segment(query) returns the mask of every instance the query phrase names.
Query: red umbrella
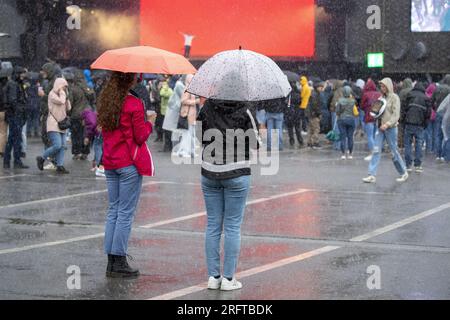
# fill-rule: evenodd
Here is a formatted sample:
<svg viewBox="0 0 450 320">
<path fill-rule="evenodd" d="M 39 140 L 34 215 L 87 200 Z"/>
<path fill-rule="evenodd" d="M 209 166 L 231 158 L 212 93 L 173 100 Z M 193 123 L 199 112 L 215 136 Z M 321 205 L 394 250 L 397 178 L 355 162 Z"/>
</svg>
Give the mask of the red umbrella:
<svg viewBox="0 0 450 320">
<path fill-rule="evenodd" d="M 184 56 L 164 50 L 147 46 L 139 46 L 110 50 L 109 50 L 102 54 L 91 66 L 92 69 L 98 69 L 116 71 L 127 73 L 145 73 L 168 74 L 193 74 L 197 71 L 195 68 Z"/>
</svg>

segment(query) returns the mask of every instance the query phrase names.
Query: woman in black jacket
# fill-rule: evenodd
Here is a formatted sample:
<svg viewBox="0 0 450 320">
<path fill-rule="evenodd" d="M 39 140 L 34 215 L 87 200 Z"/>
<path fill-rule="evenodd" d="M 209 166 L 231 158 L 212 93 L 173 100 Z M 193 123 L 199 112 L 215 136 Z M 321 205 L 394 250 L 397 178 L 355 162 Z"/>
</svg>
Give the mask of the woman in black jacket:
<svg viewBox="0 0 450 320">
<path fill-rule="evenodd" d="M 245 209 L 246 201 L 250 186 L 250 174 L 251 149 L 258 148 L 259 139 L 253 106 L 247 103 L 207 100 L 200 112 L 198 120 L 202 122 L 203 139 L 202 188 L 204 195 L 208 220 L 207 224 L 205 244 L 206 257 L 209 277 L 208 288 L 228 291 L 242 288 L 242 284 L 236 280 L 234 276 L 236 271 L 240 249 L 240 231 Z M 223 229 L 225 234 L 224 249 L 224 272 L 222 277 L 220 265 L 220 241 Z"/>
</svg>

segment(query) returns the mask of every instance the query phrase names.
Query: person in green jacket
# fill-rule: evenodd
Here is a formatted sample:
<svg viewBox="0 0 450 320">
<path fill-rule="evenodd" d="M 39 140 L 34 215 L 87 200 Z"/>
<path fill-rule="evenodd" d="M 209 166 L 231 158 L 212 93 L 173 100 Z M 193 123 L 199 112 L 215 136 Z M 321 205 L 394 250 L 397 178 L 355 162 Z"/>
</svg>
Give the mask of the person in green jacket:
<svg viewBox="0 0 450 320">
<path fill-rule="evenodd" d="M 162 86 L 160 91 L 161 103 L 160 120 L 161 124 L 164 123 L 164 118 L 166 114 L 168 107 L 169 101 L 172 95 L 173 95 L 173 91 L 169 86 L 167 81 L 163 81 L 165 82 L 162 82 Z M 162 151 L 163 152 L 170 152 L 172 148 L 171 143 L 172 145 L 171 138 L 171 131 L 165 130 L 164 131 L 164 147 Z"/>
</svg>

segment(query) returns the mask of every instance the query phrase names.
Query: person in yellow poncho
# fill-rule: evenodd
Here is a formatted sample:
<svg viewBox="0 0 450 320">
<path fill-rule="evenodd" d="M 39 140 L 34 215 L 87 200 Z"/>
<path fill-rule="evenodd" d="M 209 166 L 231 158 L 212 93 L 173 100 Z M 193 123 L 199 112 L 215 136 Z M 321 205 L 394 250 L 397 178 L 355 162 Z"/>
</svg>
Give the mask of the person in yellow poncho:
<svg viewBox="0 0 450 320">
<path fill-rule="evenodd" d="M 302 76 L 300 79 L 301 88 L 300 99 L 301 97 L 300 108 L 300 112 L 301 110 L 300 117 L 302 131 L 306 133 L 307 131 L 307 121 L 305 113 L 305 111 L 308 107 L 311 96 L 311 89 L 308 83 L 308 80 L 306 76 Z"/>
<path fill-rule="evenodd" d="M 300 107 L 301 109 L 306 110 L 308 106 L 311 95 L 311 89 L 308 84 L 308 80 L 306 76 L 302 76 L 300 80 L 301 86 L 302 86 L 301 95 L 301 102 Z"/>
</svg>

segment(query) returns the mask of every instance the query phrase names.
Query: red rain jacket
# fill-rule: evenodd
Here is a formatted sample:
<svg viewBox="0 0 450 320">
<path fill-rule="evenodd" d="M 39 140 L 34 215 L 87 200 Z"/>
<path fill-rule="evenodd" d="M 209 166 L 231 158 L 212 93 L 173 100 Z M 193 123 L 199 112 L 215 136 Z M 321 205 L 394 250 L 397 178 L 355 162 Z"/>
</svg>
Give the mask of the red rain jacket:
<svg viewBox="0 0 450 320">
<path fill-rule="evenodd" d="M 136 168 L 140 175 L 150 176 L 154 176 L 154 167 L 151 154 L 147 146 L 146 142 L 152 132 L 152 124 L 146 121 L 145 109 L 142 100 L 130 94 L 125 98 L 120 117 L 119 127 L 112 131 L 103 131 L 103 155 L 102 162 L 106 170 L 113 170 L 135 165 Z"/>
</svg>

